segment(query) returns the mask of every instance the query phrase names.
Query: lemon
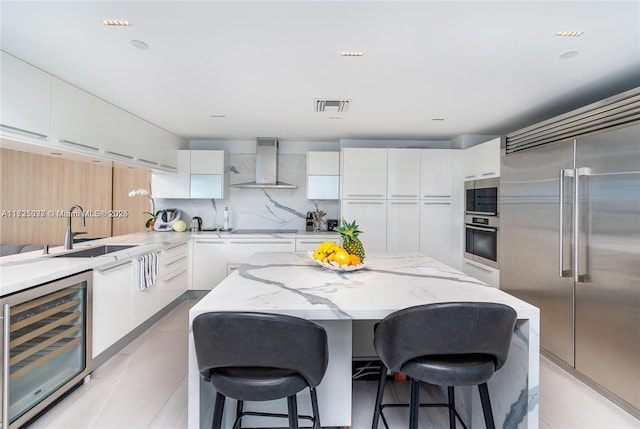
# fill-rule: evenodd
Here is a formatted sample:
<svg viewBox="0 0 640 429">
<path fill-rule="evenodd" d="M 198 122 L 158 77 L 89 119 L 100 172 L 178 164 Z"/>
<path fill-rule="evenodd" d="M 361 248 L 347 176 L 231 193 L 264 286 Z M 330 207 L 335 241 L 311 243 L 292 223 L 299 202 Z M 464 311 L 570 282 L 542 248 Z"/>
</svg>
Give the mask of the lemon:
<svg viewBox="0 0 640 429">
<path fill-rule="evenodd" d="M 173 225 L 173 230 L 177 232 L 184 232 L 187 228 L 187 223 L 183 220 L 177 220 Z"/>
</svg>

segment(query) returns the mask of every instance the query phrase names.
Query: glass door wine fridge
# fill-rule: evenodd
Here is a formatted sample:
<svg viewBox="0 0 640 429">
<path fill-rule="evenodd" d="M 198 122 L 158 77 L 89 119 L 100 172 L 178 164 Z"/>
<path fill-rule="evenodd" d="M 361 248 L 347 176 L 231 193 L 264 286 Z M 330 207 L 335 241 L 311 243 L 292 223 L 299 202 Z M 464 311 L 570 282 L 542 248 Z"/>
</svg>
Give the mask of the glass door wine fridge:
<svg viewBox="0 0 640 429">
<path fill-rule="evenodd" d="M 2 369 L 1 373 L 2 395 L 2 429 L 17 428 L 28 422 L 88 376 L 91 370 L 91 317 L 92 271 L 88 271 L 34 287 L 0 299 L 2 310 Z"/>
</svg>

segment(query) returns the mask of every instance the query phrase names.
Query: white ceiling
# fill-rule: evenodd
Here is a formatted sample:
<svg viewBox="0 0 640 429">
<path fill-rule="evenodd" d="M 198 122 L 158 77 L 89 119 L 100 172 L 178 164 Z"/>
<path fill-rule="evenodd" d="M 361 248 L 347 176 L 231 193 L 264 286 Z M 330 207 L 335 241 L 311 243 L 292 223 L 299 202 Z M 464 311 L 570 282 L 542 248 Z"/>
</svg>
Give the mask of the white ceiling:
<svg viewBox="0 0 640 429">
<path fill-rule="evenodd" d="M 412 1 L 292 1 L 284 2 L 262 1 L 0 1 L 2 49 L 182 137 L 200 139 L 252 139 L 259 136 L 274 136 L 284 140 L 335 141 L 339 139 L 393 139 L 446 140 L 467 135 L 499 135 L 640 85 L 640 1 Z M 315 98 L 352 100 L 348 113 L 315 113 Z M 131 27 L 109 28 L 102 25 L 102 19 L 124 19 L 131 22 Z M 554 34 L 562 29 L 584 31 L 581 37 L 559 37 Z M 147 51 L 134 48 L 129 41 L 138 39 L 148 44 Z M 363 57 L 340 57 L 342 51 L 363 51 Z M 559 55 L 576 50 L 577 56 L 563 61 Z"/>
</svg>

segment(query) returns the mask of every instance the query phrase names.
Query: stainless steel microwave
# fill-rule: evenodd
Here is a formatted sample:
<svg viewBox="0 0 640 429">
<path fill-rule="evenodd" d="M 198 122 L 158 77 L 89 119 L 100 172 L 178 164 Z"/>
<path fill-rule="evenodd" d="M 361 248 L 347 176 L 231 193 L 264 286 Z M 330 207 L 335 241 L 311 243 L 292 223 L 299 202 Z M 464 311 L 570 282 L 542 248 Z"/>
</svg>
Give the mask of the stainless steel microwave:
<svg viewBox="0 0 640 429">
<path fill-rule="evenodd" d="M 498 207 L 499 201 L 499 177 L 465 181 L 465 213 L 472 215 L 497 216 L 499 211 Z"/>
</svg>

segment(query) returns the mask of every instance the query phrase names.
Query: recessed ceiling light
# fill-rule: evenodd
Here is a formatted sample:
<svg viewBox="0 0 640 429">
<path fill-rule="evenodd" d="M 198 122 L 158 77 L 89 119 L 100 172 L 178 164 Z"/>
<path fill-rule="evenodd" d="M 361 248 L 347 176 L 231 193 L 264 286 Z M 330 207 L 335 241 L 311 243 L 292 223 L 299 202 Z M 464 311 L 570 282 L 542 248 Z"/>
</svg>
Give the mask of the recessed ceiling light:
<svg viewBox="0 0 640 429">
<path fill-rule="evenodd" d="M 102 23 L 103 25 L 108 26 L 129 26 L 131 25 L 128 21 L 124 20 L 103 20 Z"/>
<path fill-rule="evenodd" d="M 584 33 L 581 31 L 558 31 L 557 33 L 556 31 L 556 36 L 565 37 L 578 37 L 582 35 Z"/>
<path fill-rule="evenodd" d="M 139 49 L 145 50 L 148 49 L 148 45 L 144 42 L 139 40 L 131 40 L 131 42 L 130 43 L 135 47 Z"/>
<path fill-rule="evenodd" d="M 361 57 L 364 55 L 363 52 L 341 52 L 341 54 L 340 55 L 344 57 Z"/>
<path fill-rule="evenodd" d="M 432 118 L 432 121 L 443 121 L 446 119 L 442 118 Z"/>
<path fill-rule="evenodd" d="M 226 115 L 222 114 L 214 114 L 210 116 L 213 118 L 226 118 Z"/>
<path fill-rule="evenodd" d="M 327 119 L 334 120 L 340 120 L 343 118 L 341 117 L 337 117 L 333 116 L 335 117 L 330 117 Z"/>
<path fill-rule="evenodd" d="M 563 60 L 567 60 L 572 58 L 578 55 L 578 51 L 569 51 L 560 55 L 559 58 Z"/>
</svg>

